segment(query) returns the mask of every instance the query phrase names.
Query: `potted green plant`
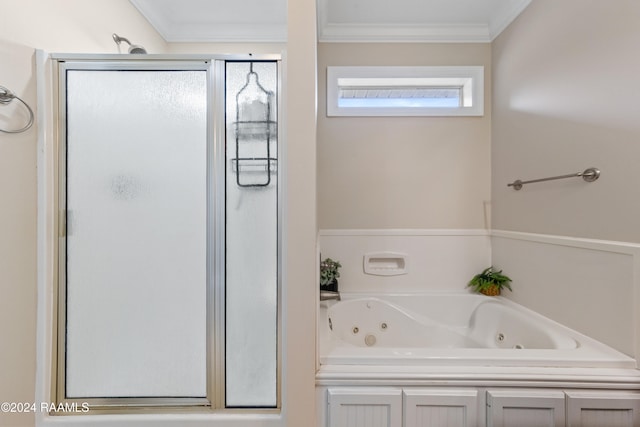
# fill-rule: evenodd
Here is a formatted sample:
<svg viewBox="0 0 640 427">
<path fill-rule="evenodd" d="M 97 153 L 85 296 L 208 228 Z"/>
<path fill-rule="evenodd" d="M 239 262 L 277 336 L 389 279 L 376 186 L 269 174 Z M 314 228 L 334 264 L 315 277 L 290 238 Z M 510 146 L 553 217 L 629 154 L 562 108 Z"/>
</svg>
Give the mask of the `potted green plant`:
<svg viewBox="0 0 640 427">
<path fill-rule="evenodd" d="M 339 269 L 341 266 L 340 262 L 332 260 L 331 258 L 327 258 L 322 260 L 320 264 L 320 285 L 322 290 L 338 292 L 338 283 L 337 278 L 340 277 Z"/>
<path fill-rule="evenodd" d="M 475 291 L 486 295 L 493 296 L 500 295 L 502 289 L 505 288 L 512 290 L 510 283 L 512 279 L 502 273 L 502 270 L 495 270 L 493 266 L 490 266 L 482 271 L 481 273 L 477 274 L 471 279 L 467 285 Z"/>
</svg>

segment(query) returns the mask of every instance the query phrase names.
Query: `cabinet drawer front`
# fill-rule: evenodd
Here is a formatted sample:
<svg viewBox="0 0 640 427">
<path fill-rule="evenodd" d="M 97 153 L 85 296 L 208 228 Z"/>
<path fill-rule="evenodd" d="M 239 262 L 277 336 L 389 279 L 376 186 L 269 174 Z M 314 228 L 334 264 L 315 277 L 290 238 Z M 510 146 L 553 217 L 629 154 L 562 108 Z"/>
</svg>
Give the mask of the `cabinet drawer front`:
<svg viewBox="0 0 640 427">
<path fill-rule="evenodd" d="M 402 393 L 400 389 L 390 388 L 348 388 L 346 389 L 328 389 L 328 398 L 329 427 L 397 427 L 402 426 Z"/>
<path fill-rule="evenodd" d="M 613 427 L 640 427 L 640 393 L 634 392 L 597 391 L 575 392 L 566 392 L 567 400 L 567 409 L 568 427 L 598 427 L 602 426 Z"/>
<path fill-rule="evenodd" d="M 478 394 L 477 390 L 465 389 L 435 389 L 405 389 L 404 396 L 405 426 L 418 427 L 428 427 L 432 426 L 445 427 L 477 427 L 477 402 Z"/>
<path fill-rule="evenodd" d="M 512 426 L 525 427 L 539 427 L 543 426 L 556 427 L 565 427 L 565 397 L 563 392 L 550 390 L 545 391 L 525 390 L 489 390 L 487 394 L 487 427 L 508 427 Z"/>
</svg>

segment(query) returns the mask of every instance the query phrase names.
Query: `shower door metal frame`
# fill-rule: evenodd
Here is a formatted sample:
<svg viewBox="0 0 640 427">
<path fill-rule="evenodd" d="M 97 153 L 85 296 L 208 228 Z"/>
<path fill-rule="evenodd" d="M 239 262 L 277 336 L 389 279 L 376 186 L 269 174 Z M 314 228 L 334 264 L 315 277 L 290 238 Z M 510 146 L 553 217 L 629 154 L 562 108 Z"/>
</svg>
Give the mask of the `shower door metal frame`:
<svg viewBox="0 0 640 427">
<path fill-rule="evenodd" d="M 57 180 L 54 212 L 58 243 L 54 255 L 57 260 L 54 281 L 53 333 L 51 397 L 53 402 L 76 404 L 80 407 L 85 402 L 89 403 L 92 414 L 135 411 L 139 412 L 200 411 L 267 413 L 279 413 L 281 406 L 282 356 L 282 203 L 282 184 L 277 187 L 277 347 L 276 404 L 275 408 L 225 408 L 225 267 L 225 219 L 226 213 L 225 200 L 226 164 L 225 81 L 224 77 L 226 61 L 272 61 L 277 63 L 278 75 L 278 101 L 282 85 L 281 76 L 281 58 L 277 55 L 147 55 L 143 57 L 127 55 L 86 55 L 82 54 L 60 55 L 54 54 L 50 56 L 54 63 L 54 78 L 57 83 L 54 91 L 57 98 Z M 207 75 L 207 261 L 207 292 L 206 313 L 207 322 L 206 389 L 206 398 L 134 397 L 112 398 L 67 398 L 65 390 L 66 310 L 66 184 L 66 72 L 70 70 L 131 71 L 206 71 Z M 284 168 L 277 167 L 277 178 L 280 183 Z"/>
</svg>

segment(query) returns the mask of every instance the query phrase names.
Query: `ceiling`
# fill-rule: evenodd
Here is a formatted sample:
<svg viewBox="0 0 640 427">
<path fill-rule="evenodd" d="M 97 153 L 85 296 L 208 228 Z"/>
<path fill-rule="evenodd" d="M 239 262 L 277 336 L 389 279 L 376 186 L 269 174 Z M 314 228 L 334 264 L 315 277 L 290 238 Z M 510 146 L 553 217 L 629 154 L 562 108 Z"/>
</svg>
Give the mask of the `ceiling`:
<svg viewBox="0 0 640 427">
<path fill-rule="evenodd" d="M 318 0 L 318 40 L 328 42 L 378 41 L 415 42 L 490 42 L 526 8 L 531 0 Z M 287 42 L 287 0 L 130 0 L 167 42 Z"/>
</svg>

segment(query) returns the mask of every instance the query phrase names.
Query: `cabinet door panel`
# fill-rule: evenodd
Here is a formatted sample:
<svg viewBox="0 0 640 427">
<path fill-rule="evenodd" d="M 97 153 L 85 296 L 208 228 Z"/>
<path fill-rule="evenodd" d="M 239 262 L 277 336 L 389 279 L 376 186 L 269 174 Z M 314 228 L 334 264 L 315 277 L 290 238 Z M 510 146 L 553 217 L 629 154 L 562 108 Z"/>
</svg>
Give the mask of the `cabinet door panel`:
<svg viewBox="0 0 640 427">
<path fill-rule="evenodd" d="M 621 392 L 602 391 L 598 392 L 566 392 L 567 398 L 567 409 L 568 427 L 599 427 L 603 426 L 612 427 L 640 427 L 640 393 L 630 392 Z"/>
<path fill-rule="evenodd" d="M 340 389 L 336 388 L 328 390 L 328 409 L 329 427 L 398 427 L 402 425 L 402 393 L 400 389 L 390 388 L 356 388 Z"/>
<path fill-rule="evenodd" d="M 512 426 L 525 427 L 565 427 L 565 412 L 564 393 L 559 391 L 511 390 L 489 390 L 487 394 L 487 427 L 508 427 Z"/>
<path fill-rule="evenodd" d="M 405 389 L 404 394 L 405 427 L 477 427 L 477 390 L 457 389 Z"/>
</svg>

